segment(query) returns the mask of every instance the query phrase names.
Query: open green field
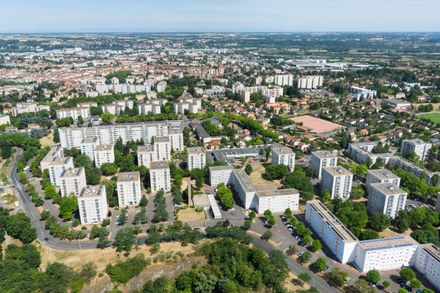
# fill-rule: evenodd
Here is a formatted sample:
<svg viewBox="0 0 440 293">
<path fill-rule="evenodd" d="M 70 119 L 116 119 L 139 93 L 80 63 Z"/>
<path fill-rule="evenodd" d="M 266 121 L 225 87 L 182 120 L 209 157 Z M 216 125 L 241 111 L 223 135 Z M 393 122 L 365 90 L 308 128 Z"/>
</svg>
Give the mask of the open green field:
<svg viewBox="0 0 440 293">
<path fill-rule="evenodd" d="M 424 113 L 426 114 L 422 114 L 416 115 L 421 118 L 425 118 L 430 120 L 436 123 L 440 123 L 440 113 Z"/>
</svg>

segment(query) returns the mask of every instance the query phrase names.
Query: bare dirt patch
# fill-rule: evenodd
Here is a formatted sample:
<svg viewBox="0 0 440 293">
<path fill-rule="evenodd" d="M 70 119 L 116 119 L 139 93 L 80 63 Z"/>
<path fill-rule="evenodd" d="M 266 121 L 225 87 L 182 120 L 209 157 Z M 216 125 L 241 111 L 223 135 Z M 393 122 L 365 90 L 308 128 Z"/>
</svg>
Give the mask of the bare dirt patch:
<svg viewBox="0 0 440 293">
<path fill-rule="evenodd" d="M 55 145 L 55 144 L 53 140 L 53 136 L 54 134 L 52 129 L 51 129 L 49 134 L 48 135 L 41 138 L 40 140 L 40 144 L 44 147 L 44 146 L 48 146 L 53 147 L 51 146 Z"/>
<path fill-rule="evenodd" d="M 296 275 L 291 272 L 289 272 L 289 274 L 285 281 L 284 286 L 287 290 L 294 292 L 295 292 L 298 290 L 306 290 L 310 288 L 310 287 L 311 286 L 306 283 L 305 282 L 303 286 L 298 285 L 296 281 L 298 278 Z"/>
<path fill-rule="evenodd" d="M 275 187 L 273 188 L 278 188 L 282 185 L 279 180 L 270 181 L 263 178 L 261 175 L 265 173 L 265 169 L 263 165 L 262 164 L 257 162 L 253 162 L 252 165 L 253 171 L 250 175 L 250 177 L 254 185 L 271 185 Z"/>
<path fill-rule="evenodd" d="M 193 208 L 188 208 L 179 210 L 177 216 L 179 221 L 186 222 L 202 220 L 205 220 L 205 215 L 204 211 L 198 212 Z"/>
</svg>

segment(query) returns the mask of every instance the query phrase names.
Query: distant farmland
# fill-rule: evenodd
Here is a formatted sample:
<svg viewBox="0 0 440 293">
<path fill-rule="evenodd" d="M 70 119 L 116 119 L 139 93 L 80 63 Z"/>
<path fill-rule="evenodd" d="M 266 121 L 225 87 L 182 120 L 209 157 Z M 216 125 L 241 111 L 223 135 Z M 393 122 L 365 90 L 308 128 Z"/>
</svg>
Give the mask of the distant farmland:
<svg viewBox="0 0 440 293">
<path fill-rule="evenodd" d="M 430 120 L 436 123 L 440 123 L 440 113 L 427 113 L 418 115 L 417 116 L 421 118 L 425 118 Z"/>
</svg>

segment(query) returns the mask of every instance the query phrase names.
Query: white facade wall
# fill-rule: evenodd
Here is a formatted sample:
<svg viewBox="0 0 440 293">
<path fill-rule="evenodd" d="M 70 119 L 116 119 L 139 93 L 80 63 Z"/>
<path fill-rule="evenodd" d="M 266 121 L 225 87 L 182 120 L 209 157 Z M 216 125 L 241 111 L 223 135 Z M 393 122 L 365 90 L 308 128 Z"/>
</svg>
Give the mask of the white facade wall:
<svg viewBox="0 0 440 293">
<path fill-rule="evenodd" d="M 152 145 L 148 145 L 144 146 L 139 146 L 137 151 L 138 163 L 139 166 L 144 166 L 149 169 L 150 167 L 151 162 L 155 161 L 156 156 Z"/>
<path fill-rule="evenodd" d="M 391 183 L 374 183 L 370 184 L 368 196 L 368 203 L 367 207 L 370 212 L 375 213 L 382 213 L 394 219 L 399 211 L 405 209 L 407 193 L 405 192 L 395 185 Z"/>
<path fill-rule="evenodd" d="M 263 214 L 265 210 L 269 210 L 273 213 L 283 213 L 288 207 L 294 212 L 299 210 L 299 193 L 295 190 L 291 190 L 287 189 L 285 190 L 280 190 L 280 192 L 275 191 L 273 192 L 261 193 L 257 193 L 256 197 L 255 208 L 258 214 Z"/>
<path fill-rule="evenodd" d="M 60 178 L 62 173 L 67 169 L 69 169 L 74 168 L 73 159 L 72 157 L 69 157 L 65 158 L 57 159 L 51 162 L 48 166 L 49 173 L 51 184 L 56 186 L 60 186 L 61 183 Z"/>
<path fill-rule="evenodd" d="M 86 138 L 88 139 L 84 139 L 81 144 L 80 147 L 81 154 L 85 154 L 86 155 L 90 158 L 92 162 L 96 160 L 95 159 L 94 152 L 97 145 L 97 139 L 95 138 Z"/>
<path fill-rule="evenodd" d="M 107 216 L 108 212 L 108 208 L 105 188 L 104 184 L 99 186 L 91 186 L 84 188 L 82 193 L 78 198 L 78 207 L 80 215 L 81 223 L 83 225 L 89 225 L 102 223 L 102 222 Z"/>
<path fill-rule="evenodd" d="M 169 137 L 165 137 L 155 137 L 154 140 L 154 148 L 156 156 L 155 161 L 170 161 L 171 157 L 171 145 Z"/>
<path fill-rule="evenodd" d="M 94 152 L 95 164 L 97 168 L 100 168 L 103 164 L 110 163 L 114 163 L 115 161 L 115 156 L 114 152 L 113 145 L 97 145 Z"/>
<path fill-rule="evenodd" d="M 416 252 L 416 259 L 414 263 L 415 268 L 424 275 L 424 277 L 436 287 L 440 292 L 440 249 L 432 244 L 428 244 L 424 245 L 420 245 Z"/>
<path fill-rule="evenodd" d="M 132 206 L 138 205 L 142 197 L 141 189 L 140 176 L 139 172 L 122 172 L 118 174 L 117 187 L 118 199 L 119 207 L 123 207 Z"/>
<path fill-rule="evenodd" d="M 337 162 L 338 156 L 336 152 L 320 151 L 316 151 L 318 152 L 312 152 L 311 159 L 311 164 L 314 170 L 314 176 L 319 179 L 321 179 L 322 173 L 322 169 L 325 167 L 337 166 Z"/>
<path fill-rule="evenodd" d="M 68 169 L 63 172 L 60 178 L 60 183 L 61 181 L 60 188 L 61 194 L 64 198 L 64 196 L 68 196 L 73 193 L 75 196 L 79 196 L 83 188 L 87 186 L 85 171 L 85 169 L 81 167 L 82 168 Z"/>
<path fill-rule="evenodd" d="M 210 176 L 210 185 L 215 188 L 218 184 L 223 183 L 228 186 L 233 169 L 233 167 L 225 166 L 215 166 L 209 168 Z"/>
<path fill-rule="evenodd" d="M 201 147 L 195 147 L 193 148 L 187 148 L 187 162 L 188 170 L 198 169 L 202 169 L 205 167 L 206 163 L 206 155 L 204 149 Z"/>
<path fill-rule="evenodd" d="M 321 191 L 325 189 L 329 191 L 332 197 L 332 199 L 337 198 L 341 198 L 342 200 L 346 200 L 350 198 L 351 189 L 352 189 L 353 174 L 347 170 L 339 166 L 335 167 L 327 167 L 322 169 Z"/>
<path fill-rule="evenodd" d="M 86 107 L 80 107 L 76 108 L 60 109 L 56 111 L 56 115 L 58 119 L 71 117 L 75 120 L 77 120 L 80 115 L 83 119 L 87 119 L 90 118 L 91 114 L 90 113 L 90 109 Z"/>
<path fill-rule="evenodd" d="M 290 173 L 294 171 L 295 163 L 295 154 L 292 149 L 285 147 L 273 147 L 272 150 L 272 164 L 277 165 L 286 165 L 289 169 Z"/>
<path fill-rule="evenodd" d="M 150 172 L 150 176 L 151 192 L 155 193 L 161 190 L 167 192 L 171 190 L 171 178 L 169 166 L 167 162 L 156 162 L 151 164 Z"/>
<path fill-rule="evenodd" d="M 427 143 L 419 139 L 409 139 L 407 140 L 403 140 L 401 146 L 401 151 L 400 149 L 401 155 L 405 157 L 408 153 L 413 152 L 418 156 L 420 160 L 425 161 L 426 161 L 429 150 L 433 147 L 431 143 Z"/>
</svg>

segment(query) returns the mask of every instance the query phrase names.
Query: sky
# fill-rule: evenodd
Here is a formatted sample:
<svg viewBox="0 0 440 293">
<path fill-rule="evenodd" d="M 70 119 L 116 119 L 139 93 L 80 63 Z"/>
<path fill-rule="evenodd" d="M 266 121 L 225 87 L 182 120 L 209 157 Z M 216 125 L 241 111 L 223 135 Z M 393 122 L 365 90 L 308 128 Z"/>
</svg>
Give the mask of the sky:
<svg viewBox="0 0 440 293">
<path fill-rule="evenodd" d="M 94 0 L 0 0 L 0 33 L 75 32 L 324 32 L 328 31 L 397 32 L 440 32 L 440 0 Z"/>
</svg>

